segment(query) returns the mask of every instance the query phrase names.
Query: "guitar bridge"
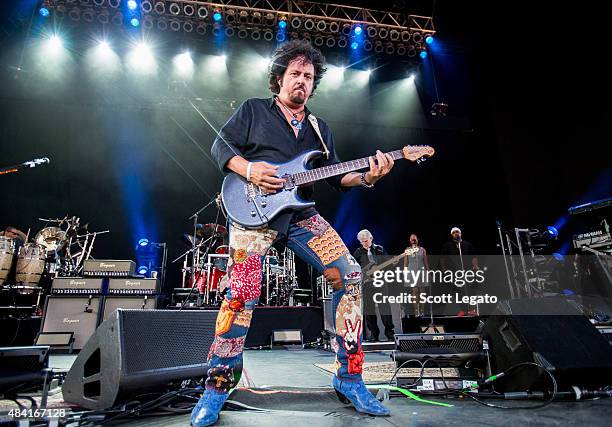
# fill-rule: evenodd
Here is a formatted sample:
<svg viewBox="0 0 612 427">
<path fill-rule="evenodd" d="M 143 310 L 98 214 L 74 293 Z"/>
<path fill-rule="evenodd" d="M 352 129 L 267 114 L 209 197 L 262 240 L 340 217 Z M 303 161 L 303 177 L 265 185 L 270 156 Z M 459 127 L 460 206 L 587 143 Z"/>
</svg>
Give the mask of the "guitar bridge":
<svg viewBox="0 0 612 427">
<path fill-rule="evenodd" d="M 286 174 L 279 177 L 284 180 L 283 189 L 286 190 L 290 190 L 296 187 L 295 181 L 293 175 L 289 174 Z"/>
</svg>

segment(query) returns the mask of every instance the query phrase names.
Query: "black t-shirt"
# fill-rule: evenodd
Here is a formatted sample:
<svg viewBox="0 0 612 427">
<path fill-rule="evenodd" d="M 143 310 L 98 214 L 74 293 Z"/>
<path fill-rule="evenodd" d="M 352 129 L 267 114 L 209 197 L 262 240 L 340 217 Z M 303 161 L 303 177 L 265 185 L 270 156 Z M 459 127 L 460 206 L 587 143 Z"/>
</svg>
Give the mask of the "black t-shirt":
<svg viewBox="0 0 612 427">
<path fill-rule="evenodd" d="M 249 161 L 263 161 L 271 163 L 283 163 L 292 160 L 305 151 L 323 150 L 322 145 L 307 117 L 302 121 L 302 128 L 296 138 L 292 125 L 288 123 L 285 117 L 273 98 L 262 99 L 253 98 L 245 101 L 234 113 L 220 131 L 210 151 L 223 172 L 230 172 L 226 167 L 227 163 L 232 157 L 239 155 Z M 290 223 L 299 221 L 317 213 L 311 208 L 298 211 L 289 210 L 280 214 L 269 223 L 269 227 L 285 234 Z M 330 153 L 330 159 L 322 157 L 311 162 L 310 167 L 321 167 L 339 163 L 331 130 L 323 120 L 317 118 L 321 134 Z M 342 175 L 325 179 L 328 183 L 338 190 L 345 190 L 340 184 Z M 312 185 L 299 190 L 301 197 L 311 201 L 313 194 Z M 310 116 L 310 111 L 305 107 L 305 114 Z"/>
<path fill-rule="evenodd" d="M 362 268 L 371 263 L 368 257 L 368 251 L 363 246 L 359 246 L 354 252 L 353 256 L 359 263 Z M 387 255 L 387 253 L 383 246 L 379 245 L 373 244 L 371 248 L 371 252 L 374 258 L 376 265 L 384 261 L 383 256 Z"/>
<path fill-rule="evenodd" d="M 440 252 L 441 260 L 444 260 L 445 265 L 444 267 L 451 270 L 458 270 L 462 267 L 459 255 L 459 244 L 461 247 L 461 253 L 463 256 L 463 266 L 466 270 L 472 268 L 472 259 L 476 254 L 474 246 L 470 242 L 463 240 L 458 244 L 455 240 L 449 240 L 443 244 Z"/>
</svg>

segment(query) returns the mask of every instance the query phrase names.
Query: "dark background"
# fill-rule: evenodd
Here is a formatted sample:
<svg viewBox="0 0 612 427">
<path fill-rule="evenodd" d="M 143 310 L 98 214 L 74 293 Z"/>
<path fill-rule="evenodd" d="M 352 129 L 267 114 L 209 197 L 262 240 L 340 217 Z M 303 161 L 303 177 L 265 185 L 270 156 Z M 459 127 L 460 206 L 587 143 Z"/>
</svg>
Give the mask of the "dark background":
<svg viewBox="0 0 612 427">
<path fill-rule="evenodd" d="M 565 251 L 576 225 L 567 219 L 568 207 L 612 195 L 612 170 L 610 160 L 609 48 L 603 11 L 596 1 L 565 6 L 555 2 L 481 2 L 423 1 L 419 2 L 393 2 L 411 12 L 434 13 L 438 47 L 431 55 L 440 99 L 449 104 L 449 117 L 436 119 L 427 114 L 435 97 L 430 64 L 422 66 L 416 83 L 422 109 L 389 102 L 383 90 L 407 68 L 404 62 L 383 55 L 369 93 L 383 93 L 369 98 L 350 90 L 318 94 L 308 105 L 333 128 L 340 157 L 346 160 L 371 154 L 375 149 L 392 150 L 407 144 L 431 144 L 437 151 L 435 158 L 419 166 L 402 162 L 372 190 L 356 189 L 340 195 L 322 183 L 317 188 L 317 208 L 335 226 L 351 249 L 357 247 L 356 232 L 367 227 L 390 253 L 402 251 L 411 232 L 417 232 L 430 252 L 436 253 L 454 226 L 458 226 L 481 253 L 498 253 L 496 219 L 509 227 L 539 227 L 556 224 L 561 232 L 560 250 Z M 252 87 L 254 77 L 232 72 L 243 44 L 264 54 L 275 45 L 228 39 L 230 81 L 212 81 L 186 86 L 171 84 L 165 77 L 137 80 L 126 76 L 96 81 L 86 77 L 78 57 L 92 30 L 85 27 L 64 26 L 74 54 L 72 63 L 58 80 L 44 79 L 34 54 L 41 27 L 33 26 L 27 38 L 32 0 L 2 6 L 0 73 L 0 165 L 8 165 L 46 155 L 52 164 L 0 177 L 0 228 L 10 224 L 34 234 L 45 225 L 36 218 L 75 215 L 90 224 L 90 230 L 112 230 L 97 240 L 93 255 L 99 258 L 134 258 L 134 245 L 140 237 L 168 243 L 170 260 L 187 248 L 179 238 L 190 229 L 189 216 L 219 191 L 222 175 L 207 157 L 215 134 L 186 102 L 191 98 L 215 127 L 222 125 L 237 104 L 250 96 L 268 96 L 265 80 Z M 200 53 L 215 52 L 213 41 L 173 35 L 169 31 L 155 34 L 168 58 L 185 44 Z M 168 278 L 171 286 L 178 286 L 179 268 L 173 267 Z M 214 222 L 214 208 L 204 211 L 199 222 Z M 196 141 L 192 142 L 175 123 L 179 123 Z M 326 52 L 331 62 L 339 52 Z M 344 2 L 371 6 L 372 2 Z M 388 2 L 373 2 L 377 8 Z"/>
</svg>

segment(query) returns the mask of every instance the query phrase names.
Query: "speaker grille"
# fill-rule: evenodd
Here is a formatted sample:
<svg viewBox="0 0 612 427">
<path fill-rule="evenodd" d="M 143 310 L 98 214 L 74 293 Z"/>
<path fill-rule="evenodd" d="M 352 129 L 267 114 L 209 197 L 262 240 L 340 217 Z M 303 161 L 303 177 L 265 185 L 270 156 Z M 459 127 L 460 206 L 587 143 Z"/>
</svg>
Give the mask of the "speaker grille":
<svg viewBox="0 0 612 427">
<path fill-rule="evenodd" d="M 213 341 L 217 311 L 190 311 L 156 310 L 149 311 L 137 310 L 118 310 L 121 327 L 125 358 L 125 371 L 127 375 L 156 369 L 173 368 L 177 366 L 199 365 L 205 363 L 208 353 Z M 194 334 L 199 339 L 193 339 Z"/>
<path fill-rule="evenodd" d="M 475 353 L 479 352 L 481 347 L 480 340 L 478 337 L 473 336 L 464 338 L 460 337 L 454 338 L 446 338 L 442 340 L 419 339 L 419 338 L 407 339 L 399 338 L 399 347 L 400 352 L 423 353 L 429 353 L 433 349 L 448 349 L 455 353 Z"/>
</svg>

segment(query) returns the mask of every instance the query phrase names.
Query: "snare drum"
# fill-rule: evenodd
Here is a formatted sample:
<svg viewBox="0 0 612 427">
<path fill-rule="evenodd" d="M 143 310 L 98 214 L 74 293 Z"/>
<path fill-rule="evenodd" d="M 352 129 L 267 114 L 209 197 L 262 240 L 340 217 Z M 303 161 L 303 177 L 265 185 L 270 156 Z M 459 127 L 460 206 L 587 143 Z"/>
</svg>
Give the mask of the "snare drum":
<svg viewBox="0 0 612 427">
<path fill-rule="evenodd" d="M 22 246 L 19 250 L 16 269 L 16 282 L 25 285 L 38 285 L 45 268 L 46 250 L 44 246 L 29 243 Z"/>
<path fill-rule="evenodd" d="M 214 267 L 224 273 L 227 271 L 227 267 L 229 256 L 229 246 L 225 245 L 221 245 L 215 250 L 215 254 L 220 255 L 228 255 L 226 256 L 222 256 L 214 257 L 212 261 Z"/>
<path fill-rule="evenodd" d="M 210 280 L 208 280 L 206 270 L 196 270 L 195 274 L 190 281 L 190 287 L 193 287 L 194 279 L 196 283 L 196 288 L 200 294 L 204 294 L 206 291 L 207 282 L 209 287 L 208 292 L 217 292 L 219 288 L 219 284 L 222 278 L 225 276 L 226 272 L 222 271 L 215 267 L 211 268 Z"/>
<path fill-rule="evenodd" d="M 15 247 L 14 240 L 5 236 L 0 236 L 0 286 L 3 286 L 11 269 L 13 262 L 15 254 Z"/>
</svg>

